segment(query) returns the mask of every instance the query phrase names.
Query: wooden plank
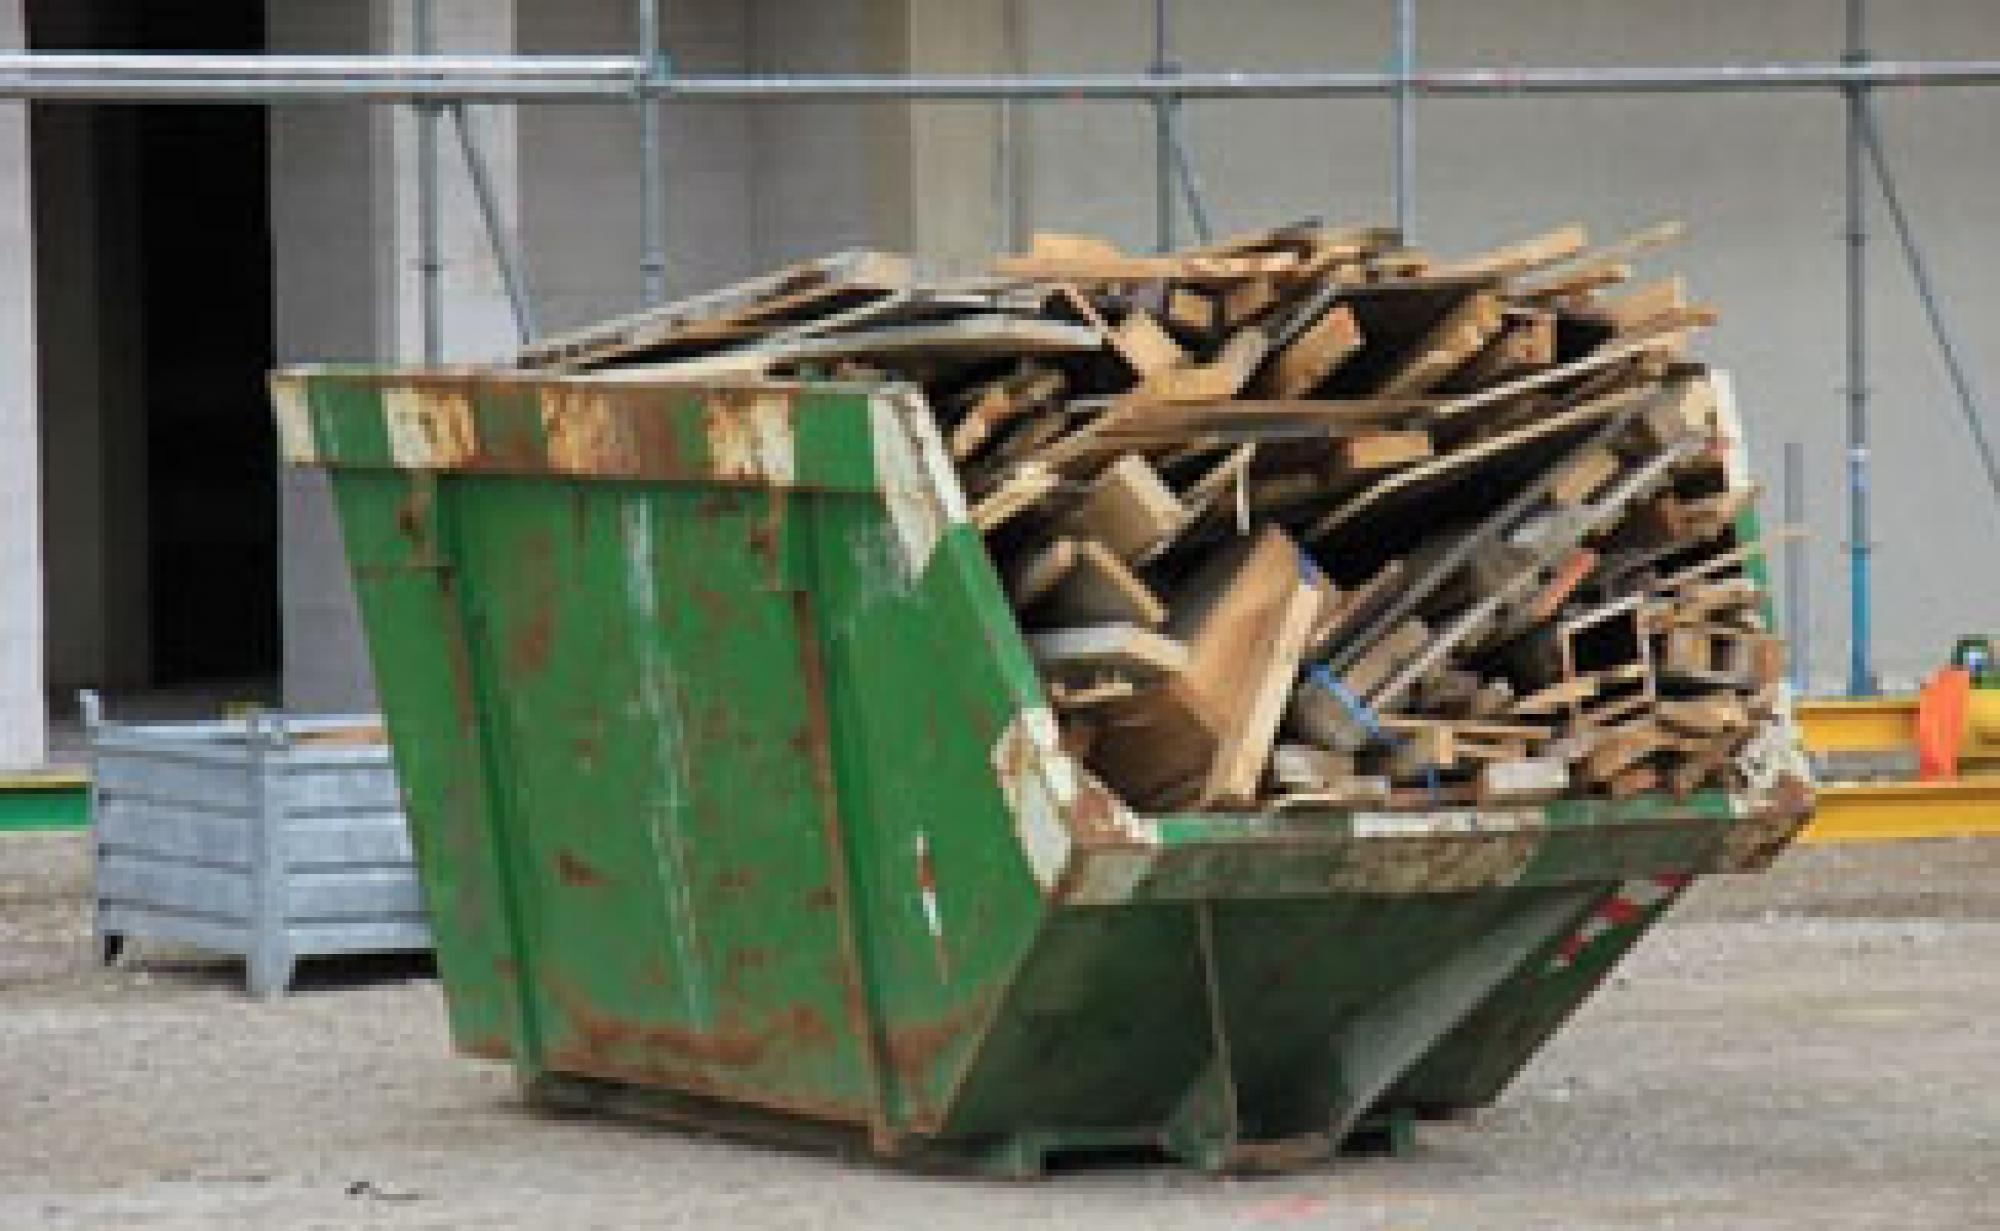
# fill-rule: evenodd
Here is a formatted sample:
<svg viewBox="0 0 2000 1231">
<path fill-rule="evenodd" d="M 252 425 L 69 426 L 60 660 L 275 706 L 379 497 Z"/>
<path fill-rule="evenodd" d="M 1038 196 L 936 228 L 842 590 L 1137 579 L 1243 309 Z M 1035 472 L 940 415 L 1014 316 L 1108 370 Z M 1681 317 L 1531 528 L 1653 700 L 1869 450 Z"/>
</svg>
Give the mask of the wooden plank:
<svg viewBox="0 0 2000 1231">
<path fill-rule="evenodd" d="M 1233 398 L 1243 389 L 1267 353 L 1270 339 L 1261 331 L 1251 326 L 1234 332 L 1213 360 L 1152 371 L 1136 386 L 1134 392 L 1139 399 L 1162 402 L 1207 402 Z"/>
<path fill-rule="evenodd" d="M 1108 342 L 1138 377 L 1144 378 L 1160 371 L 1185 365 L 1188 361 L 1188 355 L 1151 314 L 1142 309 L 1134 309 L 1108 334 Z"/>
<path fill-rule="evenodd" d="M 837 293 L 885 292 L 908 286 L 912 269 L 907 257 L 867 250 L 851 250 L 795 265 L 689 297 L 537 341 L 517 354 L 516 367 L 542 368 L 608 361 L 658 345 L 698 321 L 752 322 L 810 306 L 815 301 Z"/>
<path fill-rule="evenodd" d="M 1684 277 L 1674 276 L 1639 285 L 1619 296 L 1599 298 L 1577 314 L 1621 332 L 1636 330 L 1687 308 L 1689 304 Z"/>
<path fill-rule="evenodd" d="M 1157 630 L 1167 622 L 1168 608 L 1119 557 L 1099 541 L 1086 540 L 1076 544 L 1075 558 L 1048 595 L 1045 603 L 1051 620 L 1068 624 L 1124 623 Z"/>
<path fill-rule="evenodd" d="M 1226 806 L 1246 804 L 1254 800 L 1320 607 L 1319 590 L 1301 580 L 1296 547 L 1280 533 L 1276 540 L 1283 550 L 1253 553 L 1253 562 L 1268 553 L 1274 563 L 1253 565 L 1274 573 L 1269 583 L 1273 589 L 1290 588 L 1278 604 L 1275 622 L 1266 614 L 1247 635 L 1259 635 L 1260 642 L 1228 695 L 1243 698 L 1242 706 L 1226 709 L 1222 717 L 1220 746 L 1203 797 L 1203 804 Z"/>
<path fill-rule="evenodd" d="M 1524 723 L 1506 723 L 1434 718 L 1406 715 L 1385 715 L 1378 721 L 1385 730 L 1401 733 L 1415 732 L 1424 728 L 1442 726 L 1450 729 L 1454 734 L 1474 739 L 1540 742 L 1553 738 L 1553 732 L 1547 727 Z"/>
<path fill-rule="evenodd" d="M 1255 539 L 1225 546 L 1179 591 L 1169 596 L 1170 634 L 1188 648 L 1188 666 L 1175 677 L 1126 705 L 1114 706 L 1095 761 L 1108 780 L 1138 806 L 1198 806 L 1253 799 L 1320 599 L 1300 568 L 1296 548 L 1280 529 L 1268 528 Z"/>
<path fill-rule="evenodd" d="M 1158 554 L 1187 525 L 1189 513 L 1144 456 L 1127 453 L 1105 470 L 1092 484 L 1080 502 L 1059 520 L 1065 532 L 1077 538 L 1100 541 L 1121 559 L 1140 564 Z"/>
<path fill-rule="evenodd" d="M 758 352 L 774 362 L 788 364 L 848 357 L 880 357 L 979 356 L 1014 357 L 1092 352 L 1103 348 L 1104 336 L 1091 326 L 993 313 L 936 322 L 891 326 L 789 341 Z"/>
<path fill-rule="evenodd" d="M 1078 710 L 1107 705 L 1129 698 L 1136 694 L 1136 686 L 1129 680 L 1115 676 L 1106 676 L 1078 683 L 1072 683 L 1060 680 L 1050 682 L 1047 688 L 1051 704 L 1059 710 Z"/>
<path fill-rule="evenodd" d="M 1220 462 L 1180 493 L 1180 500 L 1190 521 L 1201 517 L 1233 493 L 1239 497 L 1233 503 L 1241 510 L 1239 529 L 1247 533 L 1247 502 L 1243 488 L 1249 468 L 1259 447 L 1253 442 L 1241 445 L 1234 449 Z"/>
<path fill-rule="evenodd" d="M 1477 356 L 1500 330 L 1505 320 L 1498 296 L 1485 292 L 1473 292 L 1458 303 L 1395 362 L 1375 385 L 1374 396 L 1388 398 L 1416 397 L 1428 393 L 1454 371 Z"/>
<path fill-rule="evenodd" d="M 1350 523 L 1390 495 L 1572 429 L 1615 416 L 1645 395 L 1646 390 L 1626 390 L 1549 416 L 1519 428 L 1438 455 L 1431 460 L 1385 477 L 1324 515 L 1304 535 L 1308 541 L 1317 540 Z"/>
<path fill-rule="evenodd" d="M 1403 560 L 1398 559 L 1387 562 L 1365 582 L 1345 596 L 1337 606 L 1323 613 L 1309 644 L 1308 657 L 1315 660 L 1326 658 L 1342 635 L 1378 610 L 1402 579 L 1405 567 Z"/>
<path fill-rule="evenodd" d="M 1507 323 L 1482 351 L 1450 376 L 1442 387 L 1458 393 L 1470 392 L 1527 375 L 1554 362 L 1557 348 L 1557 318 L 1554 312 L 1534 309 L 1510 308 L 1507 312 Z"/>
<path fill-rule="evenodd" d="M 1216 329 L 1218 318 L 1218 304 L 1212 297 L 1195 289 L 1176 286 L 1169 290 L 1165 308 L 1168 323 L 1176 328 L 1192 333 L 1208 333 Z"/>
<path fill-rule="evenodd" d="M 1007 588 L 1010 601 L 1018 608 L 1034 604 L 1052 591 L 1075 566 L 1080 550 L 1075 539 L 1058 538 L 1027 555 L 1021 562 L 1007 570 Z"/>
<path fill-rule="evenodd" d="M 1605 369 L 1635 358 L 1659 352 L 1668 342 L 1666 335 L 1649 335 L 1620 343 L 1603 346 L 1571 362 L 1548 368 L 1468 394 L 1446 400 L 1431 410 L 1432 417 L 1441 420 L 1456 419 Z"/>
<path fill-rule="evenodd" d="M 1392 785 L 1388 778 L 1374 775 L 1356 775 L 1324 789 L 1288 791 L 1276 796 L 1268 806 L 1273 813 L 1350 810 L 1355 808 L 1388 806 L 1393 800 Z"/>
<path fill-rule="evenodd" d="M 992 269 L 1002 277 L 1066 281 L 1078 284 L 1095 284 L 1152 281 L 1198 282 L 1229 282 L 1266 275 L 1296 274 L 1302 266 L 1296 254 L 1282 253 L 1236 256 L 1137 256 L 1115 252 L 1060 252 L 1045 248 L 1040 234 L 1030 254 L 998 257 Z"/>
<path fill-rule="evenodd" d="M 973 505 L 969 514 L 973 524 L 983 532 L 990 532 L 1015 516 L 1043 500 L 1060 486 L 1061 477 L 1046 468 L 1029 463 L 1021 466 L 1008 475 L 996 489 Z"/>
<path fill-rule="evenodd" d="M 1510 276 L 1570 259 L 1585 251 L 1588 245 L 1587 231 L 1579 224 L 1569 224 L 1539 235 L 1463 260 L 1448 263 L 1431 271 L 1434 277 Z"/>
<path fill-rule="evenodd" d="M 1279 297 L 1273 278 L 1260 277 L 1227 286 L 1223 289 L 1220 301 L 1222 324 L 1224 328 L 1233 328 L 1252 323 L 1278 303 Z"/>
<path fill-rule="evenodd" d="M 1059 394 L 1067 379 L 1059 370 L 1025 364 L 1014 373 L 981 386 L 962 417 L 953 427 L 949 439 L 949 449 L 954 459 L 962 461 L 970 457 L 1001 427 L 1027 415 Z"/>
<path fill-rule="evenodd" d="M 1139 678 L 1151 678 L 1185 671 L 1190 663 L 1189 647 L 1160 633 L 1130 625 L 1104 625 L 1025 634 L 1026 643 L 1038 666 L 1048 672 L 1115 672 Z"/>
<path fill-rule="evenodd" d="M 1548 493 L 1550 500 L 1558 505 L 1574 507 L 1584 504 L 1619 472 L 1622 463 L 1613 449 L 1595 446 L 1569 461 L 1551 482 Z"/>
<path fill-rule="evenodd" d="M 1414 430 L 1369 432 L 1340 438 L 1332 442 L 1330 463 L 1336 475 L 1371 473 L 1416 463 L 1433 457 L 1432 441 L 1428 433 Z"/>
<path fill-rule="evenodd" d="M 1340 675 L 1342 683 L 1356 697 L 1365 699 L 1406 662 L 1420 652 L 1433 636 L 1431 628 L 1422 620 L 1410 619 L 1399 625 L 1379 641 Z"/>
<path fill-rule="evenodd" d="M 1281 744 L 1273 750 L 1271 758 L 1271 778 L 1276 787 L 1286 791 L 1326 791 L 1336 789 L 1344 781 L 1354 776 L 1356 759 L 1352 754 L 1336 752 L 1304 744 Z"/>
<path fill-rule="evenodd" d="M 1325 380 L 1343 362 L 1361 348 L 1364 340 L 1352 308 L 1345 304 L 1335 304 L 1273 358 L 1261 383 L 1264 392 L 1281 399 L 1304 397 Z"/>
</svg>

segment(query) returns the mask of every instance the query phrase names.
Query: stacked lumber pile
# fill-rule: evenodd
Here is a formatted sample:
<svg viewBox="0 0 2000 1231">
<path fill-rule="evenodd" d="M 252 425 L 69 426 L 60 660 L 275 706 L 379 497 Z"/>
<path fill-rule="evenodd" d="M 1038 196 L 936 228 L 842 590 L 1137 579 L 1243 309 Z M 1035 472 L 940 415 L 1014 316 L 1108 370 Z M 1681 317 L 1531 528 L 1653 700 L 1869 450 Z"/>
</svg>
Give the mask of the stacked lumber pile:
<svg viewBox="0 0 2000 1231">
<path fill-rule="evenodd" d="M 1781 647 L 1767 626 L 1758 545 L 1743 532 L 1755 492 L 1742 468 L 1726 386 L 1686 353 L 1689 332 L 1714 320 L 1674 278 L 1634 284 L 1631 261 L 1676 236 L 1670 226 L 1597 250 L 1572 226 L 1467 259 L 1444 260 L 1402 245 L 1392 231 L 1298 225 L 1164 256 L 1127 254 L 1097 239 L 1047 233 L 976 281 L 923 282 L 900 257 L 850 252 L 537 345 L 521 366 L 626 379 L 804 376 L 910 381 L 922 387 L 1074 754 L 1140 809 L 1398 806 L 1506 802 L 1736 786 L 1736 755 L 1776 713 Z"/>
</svg>

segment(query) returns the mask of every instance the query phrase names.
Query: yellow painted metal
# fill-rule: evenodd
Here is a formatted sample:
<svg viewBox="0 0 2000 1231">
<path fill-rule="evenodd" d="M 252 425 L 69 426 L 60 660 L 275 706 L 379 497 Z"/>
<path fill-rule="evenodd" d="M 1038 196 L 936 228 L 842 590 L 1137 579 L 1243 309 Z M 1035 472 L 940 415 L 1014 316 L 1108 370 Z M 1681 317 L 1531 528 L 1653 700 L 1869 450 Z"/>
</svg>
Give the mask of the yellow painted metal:
<svg viewBox="0 0 2000 1231">
<path fill-rule="evenodd" d="M 1802 700 L 1795 703 L 1795 712 L 1807 752 L 1816 754 L 1915 752 L 1918 698 L 1912 695 L 1867 698 Z M 1982 763 L 2000 763 L 2000 690 L 1973 690 L 1969 693 L 1966 726 L 1959 753 L 1961 764 L 1976 768 Z"/>
<path fill-rule="evenodd" d="M 1848 699 L 1816 699 L 1796 701 L 1795 713 L 1807 751 L 1813 754 L 1913 750 L 1916 740 L 1917 699 L 1914 695 Z"/>
<path fill-rule="evenodd" d="M 1800 841 L 1815 844 L 1965 836 L 2000 836 L 2000 774 L 1979 774 L 1948 781 L 1823 783 L 1817 788 L 1815 817 L 1801 834 Z"/>
<path fill-rule="evenodd" d="M 83 788 L 88 786 L 88 779 L 82 771 L 52 769 L 10 774 L 0 774 L 0 791 L 15 790 L 43 790 Z"/>
</svg>

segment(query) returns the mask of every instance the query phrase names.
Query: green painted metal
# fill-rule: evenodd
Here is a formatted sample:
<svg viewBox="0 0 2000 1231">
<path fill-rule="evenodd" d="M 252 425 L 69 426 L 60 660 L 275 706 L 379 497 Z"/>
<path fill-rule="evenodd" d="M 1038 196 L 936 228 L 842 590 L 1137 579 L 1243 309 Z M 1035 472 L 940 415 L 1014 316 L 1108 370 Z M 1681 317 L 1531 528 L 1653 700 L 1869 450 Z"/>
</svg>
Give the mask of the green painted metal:
<svg viewBox="0 0 2000 1231">
<path fill-rule="evenodd" d="M 280 435 L 290 460 L 329 469 L 431 908 L 455 1041 L 463 1051 L 511 1059 L 532 1093 L 774 1133 L 807 1124 L 863 1139 L 884 1155 L 1021 1174 L 1060 1150 L 1154 1146 L 1210 1169 L 1276 1169 L 1322 1157 L 1363 1126 L 1490 1099 L 1694 873 L 1758 866 L 1800 823 L 1797 800 L 1702 797 L 1570 802 L 1518 810 L 1135 817 L 1064 758 L 1023 642 L 923 407 L 901 390 L 842 385 L 666 387 L 555 378 L 311 370 L 273 380 Z"/>
<path fill-rule="evenodd" d="M 88 782 L 79 775 L 69 774 L 45 775 L 32 774 L 0 778 L 0 833 L 87 829 L 91 821 Z"/>
</svg>

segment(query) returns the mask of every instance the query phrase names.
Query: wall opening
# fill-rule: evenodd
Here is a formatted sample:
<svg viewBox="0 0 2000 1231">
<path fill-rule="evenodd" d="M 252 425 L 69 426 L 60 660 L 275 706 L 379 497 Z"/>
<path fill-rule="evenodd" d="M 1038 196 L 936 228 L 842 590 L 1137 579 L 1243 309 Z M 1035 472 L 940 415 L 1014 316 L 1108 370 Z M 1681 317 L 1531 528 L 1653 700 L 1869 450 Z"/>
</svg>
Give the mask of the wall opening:
<svg viewBox="0 0 2000 1231">
<path fill-rule="evenodd" d="M 268 697 L 274 691 L 280 651 L 276 469 L 262 380 L 273 358 L 267 115 L 260 105 L 137 106 L 36 104 L 31 121 L 43 402 L 50 683 L 57 712 L 70 710 L 76 687 L 188 694 L 201 700 Z M 256 52 L 266 47 L 262 0 L 210 0 L 200 5 L 163 6 L 136 0 L 43 0 L 29 8 L 29 41 L 36 49 Z"/>
</svg>

